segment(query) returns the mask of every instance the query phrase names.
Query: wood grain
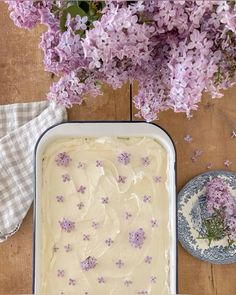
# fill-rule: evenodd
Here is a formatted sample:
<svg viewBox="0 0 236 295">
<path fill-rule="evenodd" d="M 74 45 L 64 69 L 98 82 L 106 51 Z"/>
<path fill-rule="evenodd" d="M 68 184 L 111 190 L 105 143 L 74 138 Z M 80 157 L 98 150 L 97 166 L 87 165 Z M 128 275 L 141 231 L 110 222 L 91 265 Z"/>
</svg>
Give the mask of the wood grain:
<svg viewBox="0 0 236 295">
<path fill-rule="evenodd" d="M 225 92 L 225 98 L 218 100 L 212 100 L 206 96 L 191 120 L 187 120 L 184 114 L 174 114 L 171 110 L 161 114 L 159 119 L 156 123 L 166 129 L 174 140 L 177 150 L 177 180 L 178 190 L 189 180 L 196 175 L 205 171 L 208 162 L 212 162 L 215 169 L 225 169 L 223 163 L 226 158 L 234 162 L 229 169 L 236 170 L 236 139 L 230 139 L 231 131 L 236 128 L 236 87 Z M 52 75 L 44 71 L 42 54 L 38 46 L 40 35 L 44 28 L 38 27 L 32 31 L 21 30 L 14 26 L 8 15 L 7 6 L 1 2 L 0 9 L 0 104 L 6 104 L 16 102 L 37 101 L 45 98 L 53 79 Z M 31 293 L 32 273 L 32 210 L 30 210 L 20 229 L 12 238 L 0 245 L 0 294 L 16 294 Z M 208 264 L 195 259 L 179 246 L 179 287 L 181 293 L 208 295 L 229 295 L 236 294 L 236 264 L 221 266 Z M 88 98 L 81 107 L 75 107 L 69 110 L 69 119 L 74 120 L 129 120 L 129 104 L 130 90 L 128 84 L 121 89 L 114 91 L 108 87 L 104 87 L 104 96 L 96 98 Z M 192 163 L 190 159 L 195 149 L 202 149 L 203 153 L 197 163 Z M 182 139 L 187 134 L 192 134 L 193 142 L 188 144 Z M 133 92 L 137 93 L 137 87 L 134 87 Z"/>
</svg>

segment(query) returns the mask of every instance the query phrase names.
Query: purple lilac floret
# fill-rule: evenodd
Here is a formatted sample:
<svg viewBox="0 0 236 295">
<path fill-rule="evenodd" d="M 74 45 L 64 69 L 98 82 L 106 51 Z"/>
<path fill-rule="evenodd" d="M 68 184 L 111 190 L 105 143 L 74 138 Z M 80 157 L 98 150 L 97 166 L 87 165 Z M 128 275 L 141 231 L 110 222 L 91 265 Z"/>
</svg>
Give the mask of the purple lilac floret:
<svg viewBox="0 0 236 295">
<path fill-rule="evenodd" d="M 153 228 L 157 228 L 159 225 L 158 220 L 154 219 L 152 219 L 151 222 L 151 227 Z"/>
<path fill-rule="evenodd" d="M 128 212 L 125 212 L 125 219 L 127 220 L 131 218 L 132 216 L 132 214 Z"/>
<path fill-rule="evenodd" d="M 61 203 L 64 202 L 64 196 L 60 195 L 56 196 L 56 198 L 57 202 Z"/>
<path fill-rule="evenodd" d="M 84 194 L 86 190 L 86 187 L 82 185 L 79 185 L 81 186 L 77 189 L 77 193 L 78 192 L 82 194 Z"/>
<path fill-rule="evenodd" d="M 115 263 L 118 268 L 121 269 L 123 266 L 124 268 L 124 262 L 120 259 Z"/>
<path fill-rule="evenodd" d="M 124 285 L 127 287 L 129 287 L 133 282 L 130 280 L 127 279 L 124 281 Z"/>
<path fill-rule="evenodd" d="M 100 160 L 96 160 L 96 167 L 103 167 L 103 162 Z"/>
<path fill-rule="evenodd" d="M 99 223 L 94 221 L 92 221 L 92 227 L 95 229 L 97 229 L 99 225 Z"/>
<path fill-rule="evenodd" d="M 75 222 L 72 221 L 66 218 L 63 218 L 60 222 L 59 220 L 59 224 L 62 230 L 68 232 L 68 233 L 74 230 L 75 228 Z"/>
<path fill-rule="evenodd" d="M 71 252 L 72 250 L 72 245 L 70 244 L 68 244 L 64 246 L 65 251 L 67 252 Z"/>
<path fill-rule="evenodd" d="M 59 249 L 59 246 L 58 248 L 55 244 L 52 249 L 55 254 Z"/>
<path fill-rule="evenodd" d="M 73 286 L 76 285 L 76 280 L 75 279 L 69 278 L 68 284 Z"/>
<path fill-rule="evenodd" d="M 105 280 L 103 276 L 97 278 L 99 284 L 104 284 L 105 282 Z"/>
<path fill-rule="evenodd" d="M 149 157 L 147 155 L 146 157 L 142 157 L 141 160 L 142 165 L 145 167 L 149 166 L 151 162 Z"/>
<path fill-rule="evenodd" d="M 61 152 L 63 153 L 60 153 L 56 156 L 55 161 L 58 166 L 62 166 L 66 167 L 69 166 L 70 161 L 72 160 L 70 156 L 65 152 Z"/>
<path fill-rule="evenodd" d="M 114 242 L 111 238 L 107 238 L 109 239 L 105 240 L 105 243 L 108 244 L 106 245 L 110 247 Z"/>
<path fill-rule="evenodd" d="M 80 210 L 84 208 L 84 206 L 85 206 L 83 202 L 81 202 L 77 204 L 78 209 Z"/>
<path fill-rule="evenodd" d="M 87 271 L 88 271 L 95 268 L 97 264 L 97 259 L 95 257 L 91 256 L 88 257 L 83 261 L 80 262 L 80 267 L 81 265 L 82 270 Z"/>
<path fill-rule="evenodd" d="M 63 182 L 69 182 L 70 180 L 70 176 L 67 172 L 66 174 L 63 174 L 62 177 Z"/>
<path fill-rule="evenodd" d="M 151 276 L 150 278 L 150 282 L 155 284 L 157 281 L 157 277 L 155 276 Z"/>
<path fill-rule="evenodd" d="M 143 198 L 143 202 L 146 203 L 151 203 L 151 196 L 145 195 Z"/>
<path fill-rule="evenodd" d="M 86 241 L 90 241 L 90 235 L 88 234 L 83 234 L 83 240 Z"/>
<path fill-rule="evenodd" d="M 65 270 L 63 269 L 58 269 L 57 272 L 57 276 L 60 277 L 64 277 L 65 275 Z"/>
<path fill-rule="evenodd" d="M 86 165 L 85 163 L 80 161 L 77 166 L 78 169 L 85 169 Z"/>
<path fill-rule="evenodd" d="M 144 230 L 141 228 L 140 228 L 135 231 L 129 233 L 129 241 L 131 245 L 132 246 L 136 248 L 142 248 L 143 244 L 144 244 L 144 240 L 146 239 Z"/>
<path fill-rule="evenodd" d="M 102 197 L 101 199 L 101 203 L 104 204 L 108 204 L 109 200 L 109 198 L 107 197 Z"/>
<path fill-rule="evenodd" d="M 127 178 L 128 177 L 124 176 L 119 175 L 118 178 L 117 182 L 120 183 L 125 184 L 127 179 Z"/>
<path fill-rule="evenodd" d="M 154 176 L 153 178 L 154 182 L 158 183 L 161 182 L 161 176 Z"/>
<path fill-rule="evenodd" d="M 213 214 L 215 210 L 221 210 L 221 209 L 225 210 L 225 211 L 227 215 L 231 215 L 233 214 L 236 207 L 235 201 L 233 197 L 231 195 L 228 185 L 222 178 L 216 177 L 207 183 L 206 189 L 207 203 L 207 209 L 210 214 Z"/>
<path fill-rule="evenodd" d="M 150 264 L 151 264 L 152 260 L 152 257 L 150 256 L 146 256 L 144 260 L 145 263 Z"/>
<path fill-rule="evenodd" d="M 119 154 L 117 158 L 119 163 L 123 164 L 124 165 L 128 165 L 130 162 L 131 158 L 131 154 L 130 154 L 126 152 L 123 152 Z"/>
</svg>

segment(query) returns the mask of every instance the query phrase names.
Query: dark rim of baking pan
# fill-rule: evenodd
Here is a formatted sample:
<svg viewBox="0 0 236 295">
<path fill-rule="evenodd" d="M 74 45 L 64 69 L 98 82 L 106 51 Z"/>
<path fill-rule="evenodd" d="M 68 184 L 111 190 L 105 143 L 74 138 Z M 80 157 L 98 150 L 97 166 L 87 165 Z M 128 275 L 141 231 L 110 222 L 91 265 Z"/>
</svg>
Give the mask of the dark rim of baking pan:
<svg viewBox="0 0 236 295">
<path fill-rule="evenodd" d="M 175 172 L 175 194 L 176 198 L 175 202 L 176 208 L 176 249 L 176 286 L 175 284 L 176 293 L 178 293 L 178 258 L 179 260 L 178 253 L 178 236 L 177 203 L 177 189 L 176 185 L 177 181 L 177 171 L 176 167 L 177 159 L 176 147 L 174 142 L 172 138 L 168 132 L 163 128 L 157 124 L 153 123 L 154 122 L 134 121 L 124 121 L 126 120 L 120 121 L 106 121 L 102 120 L 104 121 L 67 121 L 56 124 L 53 125 L 48 128 L 41 134 L 36 143 L 34 150 L 34 184 L 33 182 L 34 189 L 33 212 L 33 258 L 32 264 L 33 268 L 32 287 L 32 293 L 35 294 L 35 250 L 36 228 L 36 155 L 38 146 L 41 140 L 46 133 L 50 130 L 60 125 L 69 124 L 97 123 L 95 124 L 104 123 L 123 123 L 140 124 L 138 123 L 146 124 L 150 124 L 155 126 L 161 129 L 161 130 L 165 132 L 171 141 L 174 148 L 175 158 L 174 168 Z"/>
</svg>

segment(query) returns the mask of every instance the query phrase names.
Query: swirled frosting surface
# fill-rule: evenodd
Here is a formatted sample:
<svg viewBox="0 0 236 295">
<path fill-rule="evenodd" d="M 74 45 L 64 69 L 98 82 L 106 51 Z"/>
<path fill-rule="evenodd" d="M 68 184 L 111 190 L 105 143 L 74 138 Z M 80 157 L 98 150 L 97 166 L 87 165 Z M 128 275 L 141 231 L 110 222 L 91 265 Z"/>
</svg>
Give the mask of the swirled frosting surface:
<svg viewBox="0 0 236 295">
<path fill-rule="evenodd" d="M 68 138 L 57 140 L 46 148 L 43 158 L 41 209 L 41 221 L 40 286 L 40 295 L 165 295 L 169 293 L 169 249 L 170 245 L 167 176 L 168 159 L 166 151 L 160 143 L 151 137 L 135 137 L 123 138 L 101 137 L 99 138 Z"/>
</svg>

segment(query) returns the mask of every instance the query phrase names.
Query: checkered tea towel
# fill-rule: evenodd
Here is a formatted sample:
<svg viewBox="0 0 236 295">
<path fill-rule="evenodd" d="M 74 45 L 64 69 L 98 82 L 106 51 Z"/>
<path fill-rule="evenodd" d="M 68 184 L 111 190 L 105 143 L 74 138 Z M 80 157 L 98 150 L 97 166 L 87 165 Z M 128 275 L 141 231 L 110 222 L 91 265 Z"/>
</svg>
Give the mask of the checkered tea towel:
<svg viewBox="0 0 236 295">
<path fill-rule="evenodd" d="M 35 145 L 39 137 L 46 129 L 55 124 L 61 122 L 67 118 L 66 111 L 64 108 L 54 106 L 46 101 L 41 102 L 25 103 L 0 106 L 0 242 L 5 240 L 17 231 L 29 208 L 33 199 L 33 171 L 34 167 L 33 162 Z"/>
</svg>

